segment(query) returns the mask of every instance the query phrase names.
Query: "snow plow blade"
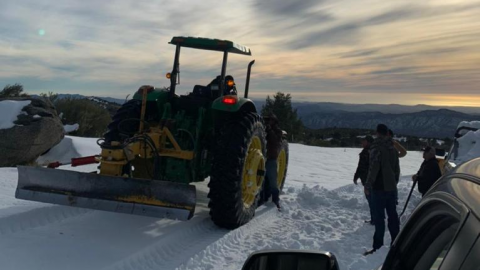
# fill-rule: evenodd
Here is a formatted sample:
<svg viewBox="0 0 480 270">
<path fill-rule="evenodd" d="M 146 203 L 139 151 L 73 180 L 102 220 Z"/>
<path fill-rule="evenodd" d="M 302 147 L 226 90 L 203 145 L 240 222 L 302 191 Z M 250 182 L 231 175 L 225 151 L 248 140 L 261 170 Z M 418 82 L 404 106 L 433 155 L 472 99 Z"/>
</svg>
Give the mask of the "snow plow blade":
<svg viewBox="0 0 480 270">
<path fill-rule="evenodd" d="M 187 220 L 193 217 L 196 201 L 196 186 L 156 180 L 152 180 L 107 176 L 90 173 L 84 173 L 72 171 L 24 166 L 18 166 L 18 184 L 15 197 L 20 199 L 85 208 L 130 214 L 172 219 Z"/>
</svg>

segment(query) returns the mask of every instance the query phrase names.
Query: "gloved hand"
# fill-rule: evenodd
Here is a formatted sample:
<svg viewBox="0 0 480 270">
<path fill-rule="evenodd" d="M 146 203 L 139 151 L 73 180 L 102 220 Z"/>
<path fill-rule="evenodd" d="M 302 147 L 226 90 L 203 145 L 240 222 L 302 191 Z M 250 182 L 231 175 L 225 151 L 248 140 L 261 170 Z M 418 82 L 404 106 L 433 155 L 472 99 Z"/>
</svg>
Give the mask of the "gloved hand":
<svg viewBox="0 0 480 270">
<path fill-rule="evenodd" d="M 358 177 L 354 177 L 353 181 L 355 185 L 358 185 Z"/>
</svg>

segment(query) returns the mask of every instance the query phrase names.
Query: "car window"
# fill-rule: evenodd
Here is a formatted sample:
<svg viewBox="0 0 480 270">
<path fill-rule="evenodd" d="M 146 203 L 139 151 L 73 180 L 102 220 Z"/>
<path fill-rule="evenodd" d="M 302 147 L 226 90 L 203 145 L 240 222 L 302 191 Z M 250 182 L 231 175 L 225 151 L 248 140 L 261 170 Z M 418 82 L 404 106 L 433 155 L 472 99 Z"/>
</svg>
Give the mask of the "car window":
<svg viewBox="0 0 480 270">
<path fill-rule="evenodd" d="M 458 222 L 453 224 L 444 230 L 434 239 L 422 255 L 415 266 L 414 270 L 423 270 L 425 269 L 436 270 L 440 269 L 441 264 L 447 253 L 454 237 L 459 226 Z"/>
<path fill-rule="evenodd" d="M 432 197 L 422 202 L 405 225 L 391 249 L 386 259 L 382 269 L 395 270 L 409 270 L 442 269 L 442 264 L 445 264 L 444 259 L 449 259 L 449 254 L 454 242 L 468 215 L 468 208 L 456 199 L 446 194 L 436 194 Z"/>
</svg>

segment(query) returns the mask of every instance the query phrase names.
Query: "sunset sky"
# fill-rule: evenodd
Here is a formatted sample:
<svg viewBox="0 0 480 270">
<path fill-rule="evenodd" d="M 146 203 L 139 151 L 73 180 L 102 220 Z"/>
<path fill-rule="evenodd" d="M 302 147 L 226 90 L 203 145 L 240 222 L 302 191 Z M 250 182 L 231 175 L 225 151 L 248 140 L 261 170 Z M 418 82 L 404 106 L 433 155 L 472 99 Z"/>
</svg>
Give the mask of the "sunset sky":
<svg viewBox="0 0 480 270">
<path fill-rule="evenodd" d="M 0 0 L 0 88 L 7 84 L 22 83 L 28 93 L 54 92 L 116 97 L 120 98 L 134 92 L 140 85 L 149 84 L 161 87 L 169 84 L 164 75 L 172 69 L 174 47 L 168 43 L 172 36 L 197 36 L 230 40 L 251 48 L 253 57 L 231 55 L 227 73 L 234 76 L 239 87 L 243 89 L 247 64 L 254 58 L 251 93 L 259 99 L 277 91 L 288 92 L 298 101 L 330 101 L 348 103 L 381 103 L 480 106 L 480 1 L 446 0 L 415 1 L 411 0 L 313 0 L 291 1 L 284 0 L 170 1 L 147 0 L 143 1 L 118 0 L 112 1 L 74 0 Z M 208 84 L 220 71 L 222 53 L 183 49 L 181 59 L 181 94 L 190 91 L 195 84 Z"/>
</svg>

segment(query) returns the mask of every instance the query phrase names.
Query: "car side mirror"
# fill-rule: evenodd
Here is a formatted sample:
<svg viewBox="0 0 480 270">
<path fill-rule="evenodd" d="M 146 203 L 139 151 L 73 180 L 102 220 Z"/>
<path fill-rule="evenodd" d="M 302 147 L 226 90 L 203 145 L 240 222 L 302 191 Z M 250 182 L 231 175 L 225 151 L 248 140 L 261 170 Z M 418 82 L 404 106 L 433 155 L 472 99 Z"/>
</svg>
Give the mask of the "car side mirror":
<svg viewBox="0 0 480 270">
<path fill-rule="evenodd" d="M 266 251 L 261 251 L 251 254 L 243 266 L 242 270 L 339 270 L 338 263 L 334 255 L 328 252 L 322 252 L 302 250 L 268 250 Z"/>
</svg>

